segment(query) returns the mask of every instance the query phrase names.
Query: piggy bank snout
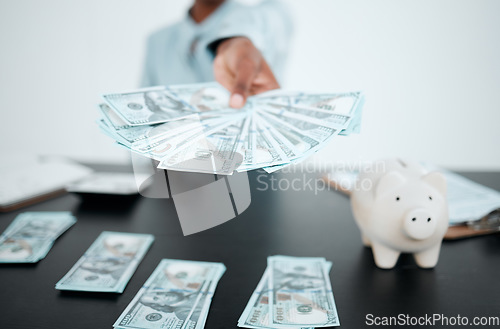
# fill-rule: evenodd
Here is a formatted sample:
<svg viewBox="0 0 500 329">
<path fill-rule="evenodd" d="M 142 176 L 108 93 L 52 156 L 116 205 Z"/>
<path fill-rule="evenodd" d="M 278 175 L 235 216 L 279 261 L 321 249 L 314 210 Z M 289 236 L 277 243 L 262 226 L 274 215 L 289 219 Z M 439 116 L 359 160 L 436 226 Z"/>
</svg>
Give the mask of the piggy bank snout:
<svg viewBox="0 0 500 329">
<path fill-rule="evenodd" d="M 417 208 L 411 210 L 405 214 L 403 228 L 407 236 L 413 239 L 418 240 L 423 240 L 429 237 L 434 233 L 436 229 L 437 219 L 429 210 L 422 208 Z"/>
</svg>

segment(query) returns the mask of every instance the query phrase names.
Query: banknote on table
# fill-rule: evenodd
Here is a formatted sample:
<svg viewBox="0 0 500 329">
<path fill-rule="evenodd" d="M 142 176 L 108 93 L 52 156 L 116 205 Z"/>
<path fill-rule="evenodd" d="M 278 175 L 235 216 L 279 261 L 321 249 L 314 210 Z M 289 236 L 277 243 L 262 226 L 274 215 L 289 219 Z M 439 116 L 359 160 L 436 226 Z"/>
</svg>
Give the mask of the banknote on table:
<svg viewBox="0 0 500 329">
<path fill-rule="evenodd" d="M 268 282 L 269 288 L 269 326 L 316 327 L 326 327 L 339 325 L 339 320 L 328 274 L 324 258 L 305 258 L 282 256 L 273 256 L 268 258 L 269 278 Z"/>
<path fill-rule="evenodd" d="M 322 148 L 337 136 L 359 132 L 364 97 L 361 92 L 312 94 L 276 90 L 249 97 L 244 107 L 240 109 L 233 109 L 228 106 L 230 93 L 215 81 L 208 83 L 155 87 L 129 92 L 102 95 L 107 104 L 100 104 L 101 119 L 97 122 L 103 132 L 115 140 L 119 145 L 143 156 L 157 160 L 161 169 L 230 175 L 235 171 L 246 171 L 263 168 L 270 173 L 304 160 Z"/>
<path fill-rule="evenodd" d="M 218 282 L 225 271 L 225 266 L 220 263 L 163 259 L 118 319 L 113 326 L 117 328 L 143 328 L 182 329 L 186 328 L 199 329 L 204 327 L 211 301 Z"/>
<path fill-rule="evenodd" d="M 143 234 L 112 232 L 104 231 L 98 237 L 85 253 L 59 282 L 56 283 L 56 289 L 63 290 L 105 292 L 111 292 L 122 293 L 133 274 L 154 240 L 153 236 L 149 234 Z"/>
<path fill-rule="evenodd" d="M 69 212 L 26 212 L 17 216 L 15 219 L 3 233 L 0 237 L 0 263 L 34 263 L 44 258 L 48 253 L 57 238 L 76 222 L 76 218 Z"/>
<path fill-rule="evenodd" d="M 262 277 L 250 299 L 244 311 L 238 321 L 238 326 L 246 328 L 272 328 L 269 323 L 269 294 L 270 292 L 268 283 L 269 279 L 269 268 L 266 269 Z M 330 271 L 332 263 L 325 260 L 324 264 L 326 272 Z M 293 326 L 289 328 L 298 328 Z M 307 326 L 302 328 L 308 328 Z"/>
</svg>

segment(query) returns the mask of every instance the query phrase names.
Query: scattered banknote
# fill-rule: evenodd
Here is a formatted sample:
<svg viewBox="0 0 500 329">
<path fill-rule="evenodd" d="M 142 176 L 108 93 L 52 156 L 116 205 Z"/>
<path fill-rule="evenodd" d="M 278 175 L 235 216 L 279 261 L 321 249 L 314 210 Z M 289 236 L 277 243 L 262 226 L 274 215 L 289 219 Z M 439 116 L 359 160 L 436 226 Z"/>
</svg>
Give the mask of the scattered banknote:
<svg viewBox="0 0 500 329">
<path fill-rule="evenodd" d="M 158 168 L 182 171 L 229 175 L 236 171 L 246 171 L 263 168 L 270 173 L 305 159 L 322 148 L 336 136 L 359 133 L 364 96 L 360 92 L 320 94 L 295 93 L 276 90 L 250 97 L 242 109 L 228 108 L 230 93 L 216 82 L 196 84 L 146 88 L 130 92 L 103 95 L 104 103 L 99 106 L 102 119 L 97 121 L 100 128 L 120 145 L 134 152 L 158 161 Z"/>
<path fill-rule="evenodd" d="M 111 292 L 122 293 L 133 274 L 154 240 L 153 236 L 149 234 L 144 234 L 109 232 L 104 231 L 99 236 L 84 254 L 69 271 L 56 285 L 56 289 L 61 290 L 87 291 L 100 292 Z"/>
<path fill-rule="evenodd" d="M 5 231 L 0 236 L 0 263 L 34 263 L 44 258 L 48 253 L 57 238 L 76 222 L 76 218 L 69 212 L 26 212 L 17 216 Z"/>
<path fill-rule="evenodd" d="M 117 328 L 142 328 L 183 329 L 187 328 L 194 329 L 203 328 L 207 318 L 210 304 L 218 282 L 225 271 L 225 266 L 220 263 L 163 259 L 113 326 Z"/>
<path fill-rule="evenodd" d="M 307 328 L 336 326 L 340 325 L 328 274 L 332 264 L 323 258 L 306 258 L 282 256 L 273 256 L 268 258 L 268 266 L 256 289 L 250 299 L 238 322 L 238 327 L 251 328 Z"/>
</svg>

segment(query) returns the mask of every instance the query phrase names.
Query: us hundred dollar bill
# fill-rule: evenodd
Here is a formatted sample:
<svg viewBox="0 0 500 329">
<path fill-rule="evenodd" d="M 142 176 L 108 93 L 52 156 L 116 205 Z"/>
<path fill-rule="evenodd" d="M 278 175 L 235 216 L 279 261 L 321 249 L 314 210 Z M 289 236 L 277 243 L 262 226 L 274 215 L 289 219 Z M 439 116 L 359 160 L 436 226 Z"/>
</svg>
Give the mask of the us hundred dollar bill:
<svg viewBox="0 0 500 329">
<path fill-rule="evenodd" d="M 125 287 L 142 259 L 154 240 L 153 236 L 149 234 L 141 234 L 110 232 L 103 232 L 69 271 L 56 285 L 56 289 L 61 290 L 91 291 L 100 292 L 113 292 L 120 293 L 124 291 Z"/>
<path fill-rule="evenodd" d="M 312 94 L 275 90 L 248 97 L 244 106 L 239 109 L 229 107 L 230 92 L 217 82 L 195 84 L 162 86 L 102 96 L 107 104 L 99 106 L 103 118 L 97 122 L 103 132 L 114 139 L 117 143 L 135 153 L 159 161 L 159 169 L 228 175 L 236 171 L 246 171 L 263 168 L 269 173 L 304 160 L 323 147 L 336 136 L 359 132 L 361 121 L 361 112 L 364 98 L 361 92 Z"/>
<path fill-rule="evenodd" d="M 321 258 L 305 258 L 281 256 L 268 257 L 269 277 L 269 321 L 270 327 L 279 326 L 308 327 L 320 327 L 339 326 L 339 320 L 328 274 L 325 267 L 325 260 Z"/>
<path fill-rule="evenodd" d="M 250 328 L 272 328 L 269 323 L 269 268 L 266 269 L 262 277 L 250 299 L 244 311 L 239 319 L 238 324 L 239 327 Z M 324 264 L 326 271 L 329 272 L 333 263 L 326 261 Z M 303 327 L 303 329 L 307 329 L 312 327 Z M 289 327 L 293 329 L 298 327 Z"/>
<path fill-rule="evenodd" d="M 108 105 L 112 107 L 115 112 L 126 124 L 131 126 L 155 124 L 179 119 L 188 117 L 194 113 L 191 109 L 165 89 L 165 87 L 151 87 L 128 92 L 110 94 L 106 94 L 102 96 Z"/>
<path fill-rule="evenodd" d="M 154 328 L 171 329 L 198 328 L 202 327 L 208 313 L 208 308 L 217 283 L 225 270 L 224 264 L 218 263 L 163 259 L 143 286 L 115 323 L 114 328 L 139 328 L 150 329 Z"/>
<path fill-rule="evenodd" d="M 69 212 L 27 212 L 19 215 L 14 220 L 0 237 L 0 263 L 32 263 L 37 262 L 46 256 L 57 238 L 76 222 L 76 218 Z"/>
</svg>

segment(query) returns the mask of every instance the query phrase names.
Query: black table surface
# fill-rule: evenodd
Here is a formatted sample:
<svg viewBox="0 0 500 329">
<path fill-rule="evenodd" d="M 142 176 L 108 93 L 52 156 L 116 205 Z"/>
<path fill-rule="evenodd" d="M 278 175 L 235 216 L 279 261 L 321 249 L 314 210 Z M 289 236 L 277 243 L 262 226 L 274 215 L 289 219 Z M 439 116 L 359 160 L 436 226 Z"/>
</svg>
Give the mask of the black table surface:
<svg viewBox="0 0 500 329">
<path fill-rule="evenodd" d="M 191 236 L 183 236 L 172 199 L 124 198 L 98 198 L 83 200 L 75 195 L 69 194 L 21 210 L 0 215 L 0 232 L 4 230 L 19 213 L 26 211 L 72 211 L 79 221 L 57 240 L 46 258 L 35 264 L 1 264 L 0 269 L 0 328 L 12 329 L 19 328 L 55 329 L 60 328 L 110 328 L 158 264 L 162 258 L 223 262 L 227 269 L 216 290 L 205 328 L 235 328 L 238 320 L 266 267 L 266 259 L 269 255 L 320 256 L 334 262 L 330 276 L 342 328 L 361 328 L 367 326 L 367 316 L 384 317 L 404 315 L 415 317 L 438 314 L 449 317 L 492 317 L 500 317 L 500 235 L 496 234 L 450 242 L 444 242 L 437 267 L 431 270 L 419 269 L 410 255 L 402 255 L 394 270 L 382 270 L 375 267 L 371 250 L 362 246 L 359 233 L 352 216 L 348 197 L 331 190 L 315 191 L 308 188 L 262 191 L 265 182 L 295 179 L 303 185 L 318 175 L 297 173 L 269 175 L 253 171 L 249 176 L 252 193 L 252 203 L 244 213 L 222 225 Z M 59 291 L 54 288 L 55 284 L 75 263 L 101 232 L 112 231 L 154 234 L 156 239 L 122 294 Z M 500 190 L 500 173 L 496 172 L 461 173 L 477 182 Z"/>
</svg>

